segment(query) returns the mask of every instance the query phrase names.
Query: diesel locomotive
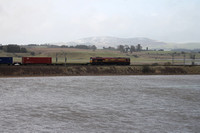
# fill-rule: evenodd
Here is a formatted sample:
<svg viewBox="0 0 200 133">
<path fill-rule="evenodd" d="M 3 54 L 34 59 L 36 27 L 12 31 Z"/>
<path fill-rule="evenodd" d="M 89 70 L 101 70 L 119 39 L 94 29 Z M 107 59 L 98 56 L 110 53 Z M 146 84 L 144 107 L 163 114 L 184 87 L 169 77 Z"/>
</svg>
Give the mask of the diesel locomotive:
<svg viewBox="0 0 200 133">
<path fill-rule="evenodd" d="M 90 57 L 90 64 L 95 65 L 130 65 L 130 58 L 118 57 Z"/>
</svg>

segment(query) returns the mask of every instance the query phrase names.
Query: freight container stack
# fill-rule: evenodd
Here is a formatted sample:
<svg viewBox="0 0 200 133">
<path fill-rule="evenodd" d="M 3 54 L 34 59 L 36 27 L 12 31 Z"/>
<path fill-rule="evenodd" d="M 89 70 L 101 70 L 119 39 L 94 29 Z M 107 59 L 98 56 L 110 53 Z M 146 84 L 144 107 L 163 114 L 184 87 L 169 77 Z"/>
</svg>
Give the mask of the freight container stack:
<svg viewBox="0 0 200 133">
<path fill-rule="evenodd" d="M 0 57 L 0 64 L 4 64 L 11 65 L 13 64 L 13 57 Z"/>
<path fill-rule="evenodd" d="M 22 57 L 22 64 L 26 64 L 24 65 L 29 64 L 52 64 L 52 58 L 50 57 Z"/>
</svg>

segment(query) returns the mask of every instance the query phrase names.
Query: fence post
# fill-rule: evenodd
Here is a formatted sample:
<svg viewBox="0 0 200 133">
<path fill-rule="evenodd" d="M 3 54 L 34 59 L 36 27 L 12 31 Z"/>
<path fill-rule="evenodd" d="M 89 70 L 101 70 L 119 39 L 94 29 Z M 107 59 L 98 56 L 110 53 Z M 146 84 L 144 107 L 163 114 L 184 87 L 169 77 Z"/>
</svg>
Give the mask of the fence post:
<svg viewBox="0 0 200 133">
<path fill-rule="evenodd" d="M 66 54 L 65 52 L 65 67 L 66 65 L 67 59 Z"/>
<path fill-rule="evenodd" d="M 172 65 L 174 65 L 174 53 L 172 53 Z"/>
<path fill-rule="evenodd" d="M 186 55 L 184 53 L 184 67 L 185 65 L 185 61 Z"/>
<path fill-rule="evenodd" d="M 57 53 L 56 54 L 56 64 L 58 62 Z"/>
</svg>

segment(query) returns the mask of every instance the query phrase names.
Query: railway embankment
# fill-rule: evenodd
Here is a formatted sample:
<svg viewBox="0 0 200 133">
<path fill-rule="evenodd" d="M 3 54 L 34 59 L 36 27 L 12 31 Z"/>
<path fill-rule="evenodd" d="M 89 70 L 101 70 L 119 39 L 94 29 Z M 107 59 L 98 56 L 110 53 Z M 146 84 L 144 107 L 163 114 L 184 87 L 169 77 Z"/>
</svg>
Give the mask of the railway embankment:
<svg viewBox="0 0 200 133">
<path fill-rule="evenodd" d="M 98 76 L 105 75 L 179 75 L 184 74 L 182 75 L 189 74 L 200 74 L 200 66 L 90 66 L 92 65 L 80 66 L 75 65 L 67 66 L 44 66 L 40 65 L 38 66 L 0 66 L 0 77 L 15 77 L 36 76 L 79 76 L 96 75 L 100 75 Z"/>
</svg>

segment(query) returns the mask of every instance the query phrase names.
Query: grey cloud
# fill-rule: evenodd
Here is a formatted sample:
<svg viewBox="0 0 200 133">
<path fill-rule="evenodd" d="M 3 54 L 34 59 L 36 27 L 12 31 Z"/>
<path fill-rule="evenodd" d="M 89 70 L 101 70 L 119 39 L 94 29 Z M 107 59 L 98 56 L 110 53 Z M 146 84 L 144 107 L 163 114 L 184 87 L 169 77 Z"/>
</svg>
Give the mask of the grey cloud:
<svg viewBox="0 0 200 133">
<path fill-rule="evenodd" d="M 0 0 L 0 43 L 34 43 L 57 42 L 66 42 L 89 36 L 105 36 L 128 37 L 146 37 L 162 41 L 177 42 L 189 42 L 200 41 L 200 31 L 197 29 L 200 29 L 200 6 L 198 1 L 194 0 L 189 1 L 185 0 L 176 0 L 172 1 L 168 0 L 159 1 L 155 0 L 109 0 L 111 1 L 103 0 L 100 1 L 96 0 L 85 0 L 84 2 L 81 0 L 37 0 Z"/>
</svg>

